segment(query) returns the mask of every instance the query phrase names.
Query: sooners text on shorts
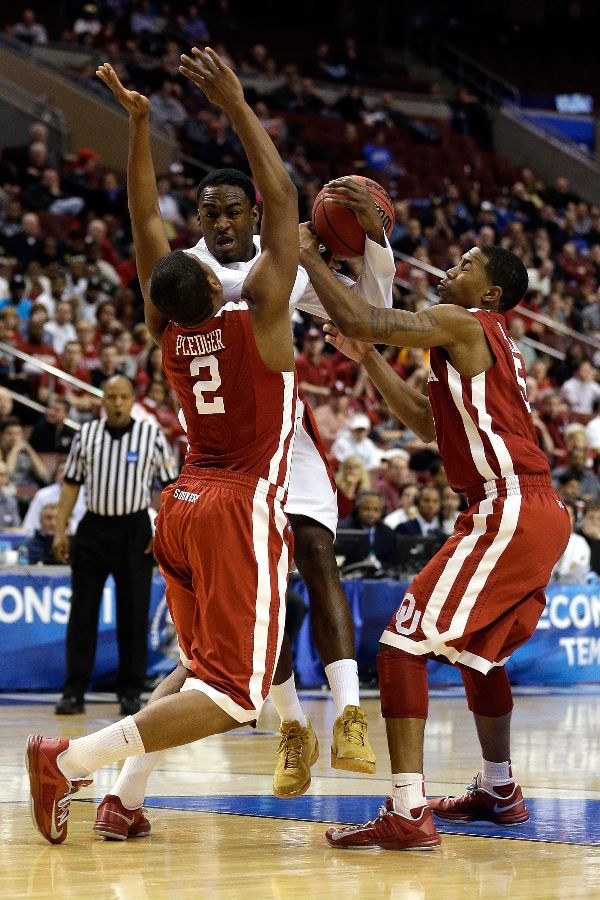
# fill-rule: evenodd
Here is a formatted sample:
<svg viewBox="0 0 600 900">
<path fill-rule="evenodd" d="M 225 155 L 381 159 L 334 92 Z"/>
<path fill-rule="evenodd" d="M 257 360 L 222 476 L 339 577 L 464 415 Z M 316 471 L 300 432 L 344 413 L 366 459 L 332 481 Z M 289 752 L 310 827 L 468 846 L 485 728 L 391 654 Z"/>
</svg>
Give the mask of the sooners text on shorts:
<svg viewBox="0 0 600 900">
<path fill-rule="evenodd" d="M 470 379 L 460 376 L 442 349 L 432 348 L 429 393 L 439 446 L 449 482 L 455 490 L 467 493 L 470 508 L 459 516 L 452 536 L 411 584 L 397 612 L 381 637 L 382 642 L 416 655 L 431 655 L 484 672 L 506 661 L 513 651 L 530 637 L 545 606 L 544 592 L 554 567 L 565 548 L 571 531 L 567 512 L 552 488 L 547 460 L 538 445 L 527 400 L 524 362 L 500 315 L 473 310 L 483 328 L 495 362 L 489 370 Z"/>
<path fill-rule="evenodd" d="M 196 678 L 188 678 L 184 689 L 199 689 L 241 723 L 255 719 L 269 690 L 283 635 L 291 534 L 283 508 L 286 495 L 295 427 L 296 384 L 294 372 L 279 373 L 266 368 L 256 346 L 247 303 L 226 303 L 214 318 L 198 328 L 188 329 L 171 322 L 165 330 L 162 343 L 163 367 L 182 407 L 186 421 L 189 447 L 186 462 L 178 481 L 164 490 L 155 538 L 155 555 L 166 580 L 166 597 L 178 635 L 182 659 Z"/>
</svg>

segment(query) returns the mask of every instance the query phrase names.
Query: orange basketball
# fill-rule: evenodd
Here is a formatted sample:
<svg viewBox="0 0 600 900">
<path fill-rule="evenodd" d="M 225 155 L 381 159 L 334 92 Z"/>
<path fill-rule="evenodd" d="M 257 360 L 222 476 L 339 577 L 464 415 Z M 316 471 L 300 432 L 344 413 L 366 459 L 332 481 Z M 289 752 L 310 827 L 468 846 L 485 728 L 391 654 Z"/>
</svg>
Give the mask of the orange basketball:
<svg viewBox="0 0 600 900">
<path fill-rule="evenodd" d="M 312 223 L 321 242 L 332 254 L 340 258 L 349 258 L 363 255 L 365 246 L 365 232 L 352 210 L 324 198 L 325 188 L 323 188 L 315 199 L 312 211 Z M 352 179 L 366 186 L 380 214 L 386 235 L 390 235 L 395 222 L 395 215 L 392 201 L 388 194 L 380 184 L 364 176 L 352 175 Z"/>
</svg>

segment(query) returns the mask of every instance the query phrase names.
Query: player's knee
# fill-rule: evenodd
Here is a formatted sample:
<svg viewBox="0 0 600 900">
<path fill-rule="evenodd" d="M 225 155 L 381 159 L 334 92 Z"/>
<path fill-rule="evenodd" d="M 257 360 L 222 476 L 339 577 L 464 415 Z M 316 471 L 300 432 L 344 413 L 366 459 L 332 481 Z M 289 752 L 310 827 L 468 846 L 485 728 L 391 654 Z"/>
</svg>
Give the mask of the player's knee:
<svg viewBox="0 0 600 900">
<path fill-rule="evenodd" d="M 487 717 L 501 717 L 510 713 L 513 707 L 513 698 L 509 679 L 504 667 L 495 667 L 486 675 L 471 669 L 463 668 L 461 672 L 469 709 L 476 715 Z"/>
<path fill-rule="evenodd" d="M 380 651 L 377 657 L 382 716 L 386 718 L 410 718 L 427 719 L 428 709 L 427 658 L 422 656 L 415 656 L 380 643 Z"/>
<path fill-rule="evenodd" d="M 319 582 L 326 578 L 339 578 L 333 543 L 333 537 L 330 532 L 323 528 L 305 526 L 294 532 L 294 555 L 297 566 L 305 582 Z"/>
</svg>

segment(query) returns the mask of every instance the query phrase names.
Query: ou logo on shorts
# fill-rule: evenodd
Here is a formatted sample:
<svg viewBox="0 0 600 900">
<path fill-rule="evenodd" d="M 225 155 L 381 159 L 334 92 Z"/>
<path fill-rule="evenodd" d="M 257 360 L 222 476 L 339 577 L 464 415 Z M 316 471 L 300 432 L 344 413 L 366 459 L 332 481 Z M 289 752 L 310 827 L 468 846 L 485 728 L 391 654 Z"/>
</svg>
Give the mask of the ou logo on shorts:
<svg viewBox="0 0 600 900">
<path fill-rule="evenodd" d="M 406 593 L 396 615 L 395 622 L 396 631 L 402 635 L 410 635 L 415 632 L 419 624 L 421 617 L 421 612 L 415 609 L 416 603 L 414 596 L 410 593 Z"/>
</svg>

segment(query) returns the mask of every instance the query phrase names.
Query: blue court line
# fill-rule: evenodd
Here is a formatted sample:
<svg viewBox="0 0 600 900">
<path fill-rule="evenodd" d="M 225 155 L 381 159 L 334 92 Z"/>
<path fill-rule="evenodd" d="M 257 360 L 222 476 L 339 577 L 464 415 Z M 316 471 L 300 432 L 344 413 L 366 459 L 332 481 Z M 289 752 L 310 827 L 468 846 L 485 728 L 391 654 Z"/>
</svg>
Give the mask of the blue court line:
<svg viewBox="0 0 600 900">
<path fill-rule="evenodd" d="M 304 796 L 284 801 L 271 795 L 245 795 L 241 796 L 156 796 L 145 799 L 145 807 L 226 814 L 330 823 L 358 824 L 373 818 L 382 802 L 381 796 L 358 795 Z M 526 801 L 531 815 L 529 821 L 521 825 L 506 827 L 484 822 L 458 823 L 435 820 L 440 833 L 543 842 L 589 845 L 600 845 L 600 800 L 533 798 Z"/>
</svg>

